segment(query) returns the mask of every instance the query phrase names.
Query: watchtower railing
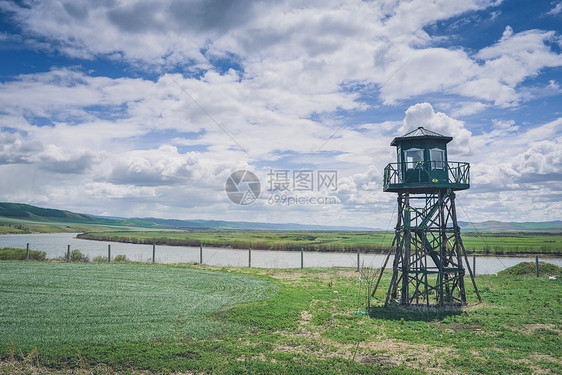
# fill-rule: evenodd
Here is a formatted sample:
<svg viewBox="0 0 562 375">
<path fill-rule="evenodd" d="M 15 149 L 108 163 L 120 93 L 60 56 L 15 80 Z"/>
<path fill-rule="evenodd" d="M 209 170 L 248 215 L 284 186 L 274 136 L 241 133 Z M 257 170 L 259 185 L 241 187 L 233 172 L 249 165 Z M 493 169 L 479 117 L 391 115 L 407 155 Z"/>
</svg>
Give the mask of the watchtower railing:
<svg viewBox="0 0 562 375">
<path fill-rule="evenodd" d="M 460 188 L 461 189 L 468 188 L 470 184 L 470 167 L 469 163 L 463 162 L 454 162 L 434 161 L 428 162 L 420 161 L 414 163 L 410 162 L 396 163 L 391 163 L 387 165 L 384 171 L 383 189 L 386 190 L 392 188 L 404 188 L 420 186 L 421 185 L 428 186 Z"/>
</svg>

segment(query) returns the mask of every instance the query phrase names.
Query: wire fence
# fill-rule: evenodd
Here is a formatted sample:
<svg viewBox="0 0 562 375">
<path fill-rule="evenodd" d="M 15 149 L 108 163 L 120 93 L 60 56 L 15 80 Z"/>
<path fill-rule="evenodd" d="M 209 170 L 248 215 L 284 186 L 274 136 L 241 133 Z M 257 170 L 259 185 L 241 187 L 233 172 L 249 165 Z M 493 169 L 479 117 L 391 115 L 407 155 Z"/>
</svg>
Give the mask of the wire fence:
<svg viewBox="0 0 562 375">
<path fill-rule="evenodd" d="M 381 267 L 386 257 L 385 254 L 364 253 L 359 250 L 352 252 L 327 252 L 307 251 L 303 249 L 299 251 L 280 251 L 245 249 L 211 248 L 201 246 L 196 247 L 165 246 L 118 243 L 107 243 L 96 241 L 76 240 L 80 243 L 67 244 L 66 246 L 36 243 L 26 243 L 23 247 L 26 251 L 29 260 L 31 251 L 44 251 L 46 259 L 55 259 L 61 261 L 103 262 L 128 261 L 171 264 L 178 263 L 202 264 L 221 267 L 289 268 L 303 268 L 342 267 L 351 268 L 358 272 L 363 268 L 376 269 Z M 540 261 L 538 256 L 504 258 L 472 255 L 469 259 L 470 267 L 474 269 L 476 274 L 493 274 L 524 261 Z M 541 258 L 541 260 L 562 266 L 562 258 Z M 388 264 L 392 264 L 392 254 Z M 4 246 L 0 241 L 0 247 Z"/>
</svg>

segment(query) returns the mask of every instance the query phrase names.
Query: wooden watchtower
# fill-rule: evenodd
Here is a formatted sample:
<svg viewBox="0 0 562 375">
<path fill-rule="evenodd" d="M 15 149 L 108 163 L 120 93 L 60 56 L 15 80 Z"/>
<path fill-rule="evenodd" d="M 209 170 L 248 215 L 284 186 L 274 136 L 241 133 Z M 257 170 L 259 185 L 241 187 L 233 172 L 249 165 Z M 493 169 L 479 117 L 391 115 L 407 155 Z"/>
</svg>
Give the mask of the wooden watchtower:
<svg viewBox="0 0 562 375">
<path fill-rule="evenodd" d="M 385 307 L 394 302 L 403 305 L 461 305 L 466 304 L 464 277 L 467 268 L 479 299 L 480 299 L 462 242 L 455 209 L 455 191 L 470 188 L 469 164 L 464 162 L 452 162 L 448 161 L 447 144 L 454 139 L 420 127 L 402 136 L 394 138 L 390 145 L 397 148 L 397 162 L 388 164 L 384 171 L 383 191 L 398 193 L 398 215 L 394 239 L 392 245 L 394 252 L 393 272 L 386 298 Z"/>
</svg>

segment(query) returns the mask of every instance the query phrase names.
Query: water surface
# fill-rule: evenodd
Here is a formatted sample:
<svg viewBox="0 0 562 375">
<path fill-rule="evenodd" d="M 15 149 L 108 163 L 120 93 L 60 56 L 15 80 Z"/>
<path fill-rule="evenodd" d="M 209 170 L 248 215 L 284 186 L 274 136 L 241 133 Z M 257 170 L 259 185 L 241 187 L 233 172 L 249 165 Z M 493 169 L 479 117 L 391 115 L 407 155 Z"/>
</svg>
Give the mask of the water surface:
<svg viewBox="0 0 562 375">
<path fill-rule="evenodd" d="M 108 256 L 108 244 L 111 250 L 111 257 L 121 254 L 134 261 L 147 262 L 152 261 L 152 245 L 131 244 L 114 242 L 86 240 L 75 238 L 76 233 L 49 233 L 45 234 L 32 234 L 0 235 L 0 248 L 6 247 L 25 248 L 28 242 L 31 250 L 45 251 L 48 259 L 64 256 L 69 244 L 71 250 L 77 249 L 92 259 L 97 256 Z M 247 267 L 251 261 L 251 267 L 268 268 L 299 268 L 301 264 L 301 254 L 297 251 L 280 251 L 252 250 L 250 255 L 248 250 L 244 250 L 224 248 L 203 248 L 203 263 L 216 266 Z M 357 254 L 351 253 L 305 252 L 303 256 L 304 267 L 357 267 Z M 174 246 L 157 245 L 155 258 L 157 263 L 198 263 L 200 259 L 200 247 Z M 476 274 L 494 274 L 506 268 L 525 261 L 534 261 L 535 257 L 510 257 L 476 256 Z M 380 254 L 360 254 L 360 265 L 379 269 L 383 264 L 385 256 Z M 541 257 L 540 260 L 548 262 L 562 266 L 562 259 Z M 387 267 L 392 267 L 392 256 Z M 473 259 L 469 256 L 471 267 Z"/>
</svg>

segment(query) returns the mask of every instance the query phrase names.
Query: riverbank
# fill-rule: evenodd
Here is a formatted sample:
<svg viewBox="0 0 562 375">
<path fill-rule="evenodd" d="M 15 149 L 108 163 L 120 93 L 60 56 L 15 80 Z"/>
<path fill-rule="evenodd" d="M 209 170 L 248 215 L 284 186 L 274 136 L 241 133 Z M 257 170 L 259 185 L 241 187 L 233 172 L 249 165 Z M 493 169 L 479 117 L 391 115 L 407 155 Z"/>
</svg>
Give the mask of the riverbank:
<svg viewBox="0 0 562 375">
<path fill-rule="evenodd" d="M 77 238 L 101 241 L 107 241 L 136 244 L 203 247 L 216 248 L 248 249 L 278 251 L 301 251 L 334 252 L 354 253 L 358 251 L 362 253 L 387 254 L 392 243 L 394 232 L 386 232 L 285 231 L 190 231 L 163 232 L 152 231 L 85 233 L 78 234 Z M 499 256 L 523 256 L 546 255 L 554 257 L 562 257 L 562 237 L 560 233 L 539 232 L 535 233 L 523 232 L 502 232 L 486 233 L 468 232 L 463 234 L 463 243 L 468 254 Z"/>
</svg>

